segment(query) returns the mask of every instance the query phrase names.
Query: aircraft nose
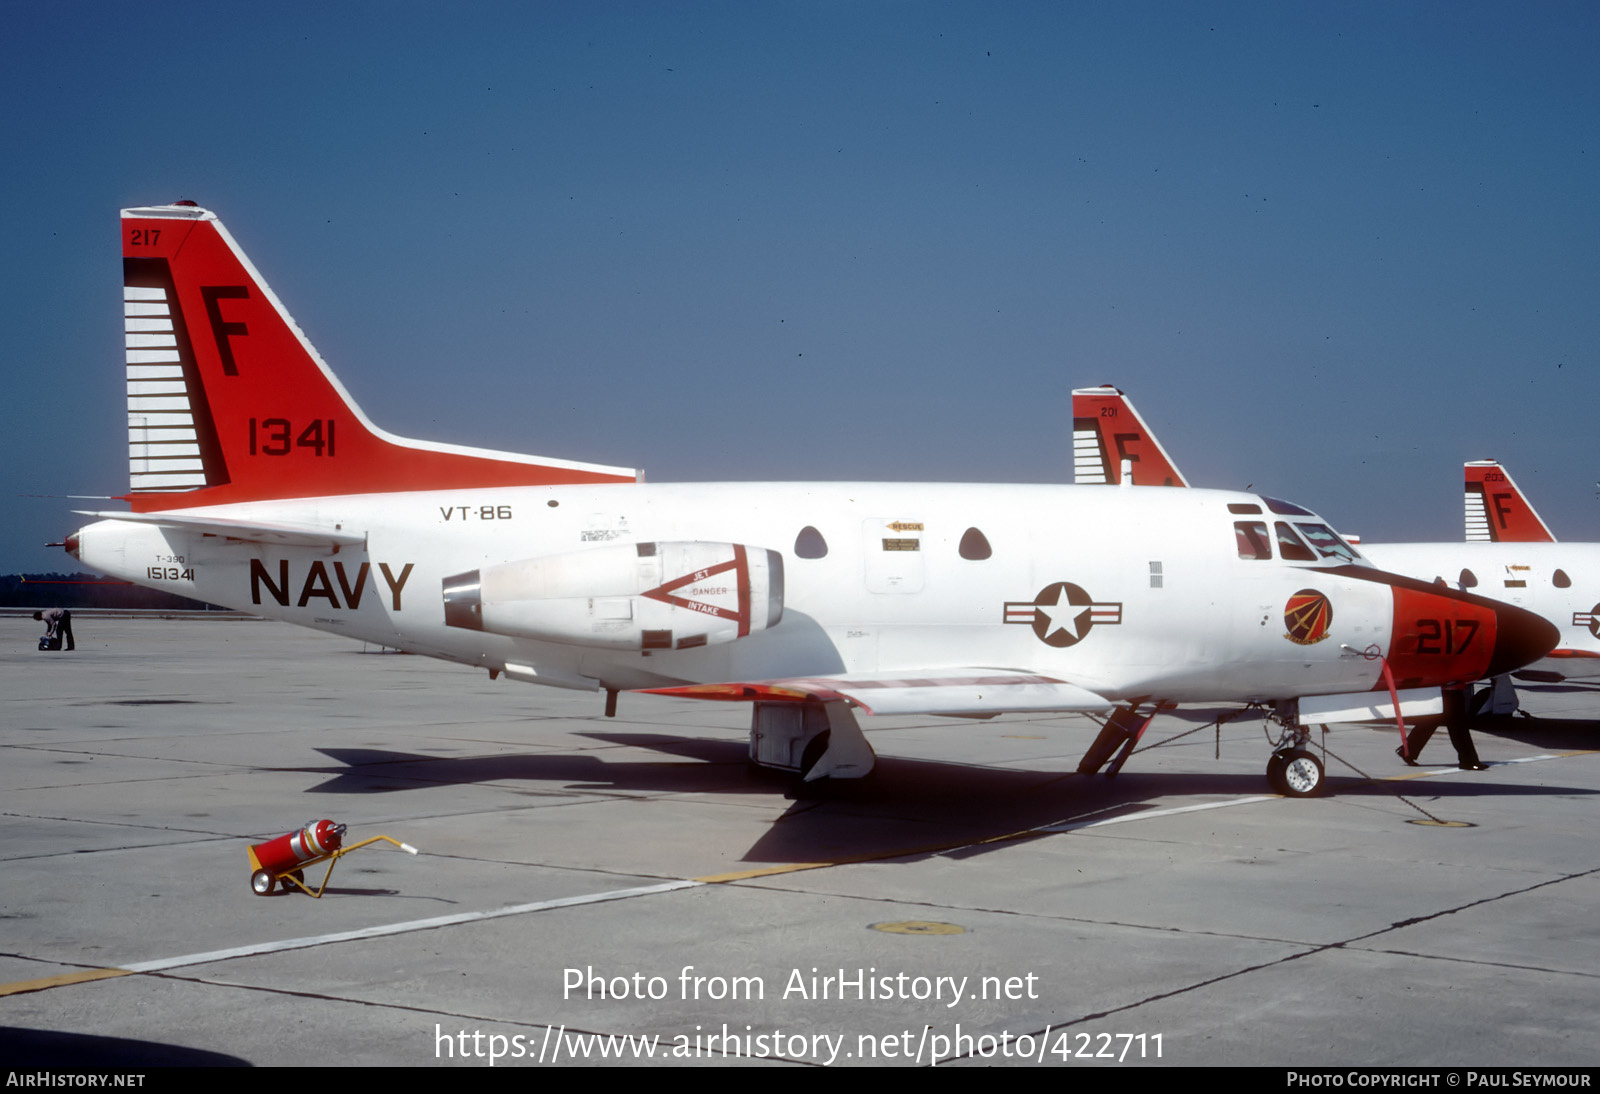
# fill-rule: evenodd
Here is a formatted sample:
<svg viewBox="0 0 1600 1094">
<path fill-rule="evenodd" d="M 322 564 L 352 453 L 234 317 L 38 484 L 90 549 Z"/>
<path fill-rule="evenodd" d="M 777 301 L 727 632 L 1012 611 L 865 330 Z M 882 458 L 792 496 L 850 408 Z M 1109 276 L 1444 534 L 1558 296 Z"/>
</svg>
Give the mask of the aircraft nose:
<svg viewBox="0 0 1600 1094">
<path fill-rule="evenodd" d="M 1495 604 L 1495 641 L 1486 675 L 1492 677 L 1520 668 L 1546 655 L 1558 644 L 1560 637 L 1558 629 L 1547 619 L 1530 611 L 1508 604 Z"/>
<path fill-rule="evenodd" d="M 65 539 L 63 545 L 67 553 L 75 558 L 79 558 L 79 548 L 80 546 L 79 533 L 75 532 L 68 535 Z"/>
<path fill-rule="evenodd" d="M 1510 672 L 1544 656 L 1560 641 L 1558 629 L 1543 617 L 1522 608 L 1463 591 L 1427 584 L 1412 578 L 1372 571 L 1361 576 L 1392 586 L 1394 611 L 1389 661 L 1396 677 L 1408 687 L 1448 686 Z"/>
</svg>

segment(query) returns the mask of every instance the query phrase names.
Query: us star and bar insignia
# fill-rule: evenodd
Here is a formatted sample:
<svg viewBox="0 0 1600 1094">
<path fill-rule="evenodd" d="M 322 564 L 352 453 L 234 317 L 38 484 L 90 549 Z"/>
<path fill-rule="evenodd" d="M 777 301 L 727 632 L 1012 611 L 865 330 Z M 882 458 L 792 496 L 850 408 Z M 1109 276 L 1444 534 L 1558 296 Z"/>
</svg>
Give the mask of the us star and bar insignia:
<svg viewBox="0 0 1600 1094">
<path fill-rule="evenodd" d="M 1043 588 L 1032 601 L 1005 602 L 1003 621 L 1008 624 L 1031 624 L 1036 636 L 1048 645 L 1059 648 L 1070 647 L 1085 638 L 1094 625 L 1120 624 L 1122 620 L 1122 602 L 1096 602 L 1084 589 L 1070 582 L 1057 582 Z"/>
</svg>

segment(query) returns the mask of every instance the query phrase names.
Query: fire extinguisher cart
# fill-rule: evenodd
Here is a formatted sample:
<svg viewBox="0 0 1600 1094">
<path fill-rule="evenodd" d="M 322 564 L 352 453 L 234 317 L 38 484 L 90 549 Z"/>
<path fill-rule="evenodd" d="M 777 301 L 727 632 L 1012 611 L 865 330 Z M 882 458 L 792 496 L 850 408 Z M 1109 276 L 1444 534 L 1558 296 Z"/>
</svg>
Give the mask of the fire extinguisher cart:
<svg viewBox="0 0 1600 1094">
<path fill-rule="evenodd" d="M 378 835 L 346 847 L 341 844 L 347 826 L 327 820 L 311 822 L 305 828 L 247 848 L 251 870 L 251 889 L 258 895 L 269 895 L 278 884 L 284 892 L 296 888 L 315 898 L 321 898 L 338 858 L 378 842 L 387 842 L 412 855 L 419 853 L 416 848 L 385 835 Z M 320 884 L 314 891 L 304 883 L 304 870 L 323 862 L 330 864 Z"/>
</svg>

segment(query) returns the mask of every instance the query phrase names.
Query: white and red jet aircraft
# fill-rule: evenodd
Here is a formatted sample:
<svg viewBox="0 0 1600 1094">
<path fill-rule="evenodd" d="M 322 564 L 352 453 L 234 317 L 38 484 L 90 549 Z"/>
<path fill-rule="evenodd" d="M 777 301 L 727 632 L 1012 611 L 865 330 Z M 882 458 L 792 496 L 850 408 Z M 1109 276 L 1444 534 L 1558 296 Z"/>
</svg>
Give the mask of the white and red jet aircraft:
<svg viewBox="0 0 1600 1094">
<path fill-rule="evenodd" d="M 1600 543 L 1558 543 L 1508 475 L 1494 460 L 1481 460 L 1464 465 L 1466 541 L 1459 543 L 1361 543 L 1361 551 L 1378 567 L 1439 585 L 1468 589 L 1540 614 L 1559 630 L 1559 645 L 1543 658 L 1514 672 L 1517 678 L 1538 683 L 1600 676 Z M 1082 483 L 1114 481 L 1125 471 L 1135 484 L 1187 485 L 1124 393 L 1110 386 L 1074 390 L 1073 395 L 1075 481 Z M 1279 521 L 1276 542 L 1280 557 L 1291 561 L 1314 553 Z M 1517 708 L 1509 678 L 1503 674 L 1497 679 L 1490 712 L 1509 713 Z"/>
<path fill-rule="evenodd" d="M 1600 678 L 1600 543 L 1559 543 L 1509 474 L 1495 460 L 1480 460 L 1464 463 L 1465 551 L 1453 544 L 1375 544 L 1369 554 L 1395 570 L 1468 589 L 1538 612 L 1555 624 L 1563 635 L 1560 644 L 1546 657 L 1512 674 L 1518 680 L 1541 682 Z M 1519 705 L 1509 677 L 1497 678 L 1493 692 L 1485 697 L 1487 712 L 1509 714 Z"/>
<path fill-rule="evenodd" d="M 621 689 L 752 702 L 751 759 L 813 779 L 862 777 L 874 761 L 854 713 L 988 716 L 1007 711 L 1116 711 L 1083 766 L 1097 770 L 1159 704 L 1231 700 L 1270 703 L 1283 732 L 1268 773 L 1286 794 L 1316 793 L 1322 779 L 1296 700 L 1331 695 L 1370 705 L 1387 672 L 1401 688 L 1433 688 L 1508 670 L 1540 656 L 1555 643 L 1554 629 L 1530 612 L 1374 570 L 1307 509 L 1246 493 L 1035 486 L 824 483 L 644 484 L 633 470 L 420 442 L 383 433 L 361 413 L 212 212 L 182 203 L 122 212 L 132 511 L 109 512 L 68 538 L 68 550 L 88 565 L 145 585 L 546 685 L 606 691 L 609 714 Z M 1261 528 L 1292 523 L 1321 548 L 1305 560 L 1275 558 Z"/>
</svg>

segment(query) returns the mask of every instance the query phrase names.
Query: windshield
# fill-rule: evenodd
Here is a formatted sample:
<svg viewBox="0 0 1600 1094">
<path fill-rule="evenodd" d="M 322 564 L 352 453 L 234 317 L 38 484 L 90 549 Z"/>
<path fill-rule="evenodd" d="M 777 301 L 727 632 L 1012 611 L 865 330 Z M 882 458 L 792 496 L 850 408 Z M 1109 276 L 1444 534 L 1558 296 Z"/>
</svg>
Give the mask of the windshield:
<svg viewBox="0 0 1600 1094">
<path fill-rule="evenodd" d="M 1353 563 L 1358 563 L 1364 561 L 1356 550 L 1345 542 L 1330 528 L 1324 524 L 1301 522 L 1297 522 L 1296 526 L 1305 539 L 1323 558 L 1334 558 Z"/>
</svg>

